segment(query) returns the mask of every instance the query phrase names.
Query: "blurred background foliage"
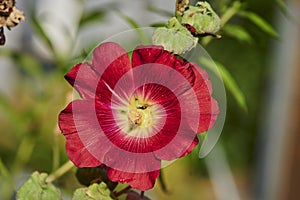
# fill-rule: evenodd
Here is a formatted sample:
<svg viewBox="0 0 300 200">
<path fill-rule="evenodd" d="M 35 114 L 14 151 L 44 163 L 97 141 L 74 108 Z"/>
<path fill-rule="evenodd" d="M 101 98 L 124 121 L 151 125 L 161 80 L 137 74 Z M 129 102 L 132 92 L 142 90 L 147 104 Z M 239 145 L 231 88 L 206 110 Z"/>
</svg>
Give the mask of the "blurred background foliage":
<svg viewBox="0 0 300 200">
<path fill-rule="evenodd" d="M 62 23 L 56 26 L 63 39 L 63 44 L 55 39 L 57 37 L 47 25 L 47 20 L 58 17 L 41 9 L 41 2 L 31 0 L 25 3 L 17 2 L 25 12 L 28 21 L 11 30 L 5 30 L 8 40 L 13 32 L 24 32 L 16 41 L 8 41 L 8 45 L 0 48 L 0 57 L 1 65 L 8 65 L 13 72 L 8 82 L 1 82 L 7 89 L 0 93 L 0 127 L 1 131 L 0 150 L 0 199 L 10 199 L 14 192 L 26 179 L 31 172 L 36 171 L 51 173 L 68 160 L 65 153 L 64 140 L 57 127 L 57 116 L 71 98 L 72 89 L 63 78 L 64 74 L 76 63 L 84 58 L 96 44 L 107 38 L 115 30 L 119 31 L 142 26 L 158 26 L 166 22 L 174 12 L 175 1 L 168 0 L 169 7 L 161 7 L 159 1 L 145 1 L 141 3 L 137 1 L 107 1 L 102 3 L 94 1 L 74 0 L 60 1 L 58 5 L 52 4 L 54 9 L 61 6 L 60 11 L 77 8 L 76 17 L 72 15 L 67 17 L 74 17 L 70 28 Z M 262 115 L 261 111 L 271 68 L 269 61 L 269 50 L 271 42 L 280 38 L 274 27 L 274 18 L 279 9 L 285 14 L 284 4 L 279 0 L 275 1 L 269 0 L 264 1 L 254 0 L 235 1 L 231 0 L 211 0 L 210 2 L 222 19 L 221 40 L 208 37 L 200 41 L 211 56 L 218 63 L 224 79 L 227 92 L 227 116 L 224 128 L 219 143 L 223 145 L 234 176 L 240 181 L 243 193 L 247 196 L 251 191 L 253 170 L 255 165 L 258 129 Z M 180 160 L 165 170 L 165 178 L 170 194 L 163 194 L 157 182 L 155 189 L 151 193 L 158 199 L 175 199 L 173 194 L 177 194 L 178 199 L 214 199 L 205 163 L 198 158 L 198 148 L 192 154 Z M 67 195 L 80 185 L 75 179 L 74 169 L 55 182 Z M 126 4 L 128 9 L 134 3 L 138 4 L 138 9 L 147 12 L 144 16 L 140 18 L 121 7 Z M 194 191 L 190 187 L 196 184 L 200 186 L 202 198 L 193 195 Z M 122 25 L 121 30 L 114 27 L 113 19 L 118 19 L 118 23 Z M 6 77 L 5 70 L 1 77 Z M 61 50 L 60 45 L 67 46 Z M 17 41 L 19 44 L 11 44 Z M 156 21 L 148 20 L 152 18 Z M 70 5 L 74 3 L 75 7 Z"/>
</svg>

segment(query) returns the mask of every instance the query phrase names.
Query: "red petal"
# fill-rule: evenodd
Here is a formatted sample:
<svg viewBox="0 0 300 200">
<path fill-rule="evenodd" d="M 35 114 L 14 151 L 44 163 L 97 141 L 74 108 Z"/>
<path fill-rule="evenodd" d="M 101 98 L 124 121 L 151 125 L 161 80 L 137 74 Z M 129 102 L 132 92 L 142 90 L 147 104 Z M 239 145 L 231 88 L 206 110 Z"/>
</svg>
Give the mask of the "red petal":
<svg viewBox="0 0 300 200">
<path fill-rule="evenodd" d="M 93 53 L 92 62 L 93 66 L 97 72 L 101 75 L 101 79 L 109 86 L 113 89 L 116 84 L 122 76 L 126 73 L 131 70 L 131 65 L 130 60 L 128 56 L 128 54 L 122 47 L 115 43 L 111 42 L 107 42 L 100 45 L 96 48 L 95 49 Z"/>
<path fill-rule="evenodd" d="M 77 123 L 76 126 L 73 117 L 73 104 L 79 103 L 82 101 L 75 101 L 73 102 L 72 102 L 60 113 L 59 118 L 59 126 L 63 134 L 65 135 L 66 139 L 66 148 L 67 154 L 71 161 L 78 167 L 95 167 L 100 165 L 101 164 L 86 148 L 82 142 L 78 134 L 77 129 Z"/>
<path fill-rule="evenodd" d="M 132 58 L 132 66 L 133 68 L 144 64 L 152 63 L 156 63 L 157 59 L 165 52 L 161 46 L 139 46 L 133 51 Z"/>
<path fill-rule="evenodd" d="M 158 170 L 146 173 L 130 173 L 124 172 L 109 168 L 107 172 L 107 175 L 111 181 L 123 183 L 128 183 L 132 187 L 139 190 L 145 191 L 150 189 L 154 187 L 155 182 L 159 175 L 160 171 L 161 170 Z"/>
<path fill-rule="evenodd" d="M 216 120 L 219 113 L 219 109 L 217 101 L 211 96 L 212 90 L 212 88 L 210 80 L 208 75 L 205 70 L 201 69 L 200 67 L 193 63 L 190 64 L 193 65 L 193 70 L 196 78 L 195 81 L 193 88 L 194 92 L 196 93 L 199 105 L 200 115 L 199 125 L 198 129 L 198 133 L 204 132 L 211 128 L 215 123 Z"/>
<path fill-rule="evenodd" d="M 99 112 L 97 115 L 100 124 L 103 131 L 110 141 L 123 150 L 135 153 L 145 153 L 152 152 L 163 147 L 169 143 L 173 139 L 177 133 L 181 120 L 180 106 L 178 101 L 174 94 L 167 88 L 160 85 L 148 84 L 139 89 L 136 93 L 140 93 L 139 90 L 142 90 L 148 98 L 152 100 L 152 102 L 159 103 L 166 112 L 165 117 L 164 123 L 162 129 L 152 136 L 140 137 L 131 136 L 126 133 L 122 132 L 117 124 L 114 119 L 114 115 L 112 110 L 108 110 L 103 112 Z"/>
<path fill-rule="evenodd" d="M 80 63 L 76 65 L 65 75 L 65 79 L 78 91 L 81 97 L 85 99 L 90 98 L 95 98 L 96 91 L 98 79 L 99 79 L 99 75 L 91 68 L 90 64 L 85 62 L 86 63 Z"/>
<path fill-rule="evenodd" d="M 164 147 L 154 152 L 155 155 L 158 159 L 170 161 L 184 156 L 191 152 L 193 149 L 198 143 L 198 139 L 193 130 L 186 128 L 181 127 L 180 129 L 173 140 Z"/>
<path fill-rule="evenodd" d="M 196 135 L 192 143 L 180 157 L 183 157 L 187 155 L 192 152 L 193 149 L 198 145 L 199 141 L 197 136 Z"/>
</svg>

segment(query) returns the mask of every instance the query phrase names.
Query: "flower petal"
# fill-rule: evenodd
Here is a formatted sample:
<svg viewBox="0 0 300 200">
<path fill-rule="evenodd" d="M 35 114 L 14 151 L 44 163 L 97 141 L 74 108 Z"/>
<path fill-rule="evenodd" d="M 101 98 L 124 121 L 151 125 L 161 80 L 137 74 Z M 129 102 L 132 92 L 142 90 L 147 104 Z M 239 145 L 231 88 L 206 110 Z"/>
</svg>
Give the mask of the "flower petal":
<svg viewBox="0 0 300 200">
<path fill-rule="evenodd" d="M 82 142 L 79 135 L 78 134 L 77 128 L 77 124 L 75 124 L 73 116 L 73 104 L 80 104 L 83 102 L 78 100 L 72 102 L 60 113 L 59 118 L 59 126 L 63 134 L 65 135 L 66 139 L 66 148 L 67 154 L 71 161 L 78 167 L 94 167 L 98 166 L 102 163 L 97 159 L 90 153 Z"/>
<path fill-rule="evenodd" d="M 198 139 L 193 130 L 186 127 L 181 127 L 189 124 L 187 123 L 183 123 L 175 136 L 172 141 L 165 146 L 158 150 L 154 152 L 154 153 L 157 158 L 157 159 L 170 161 L 184 156 L 191 152 L 194 147 L 198 144 Z"/>
<path fill-rule="evenodd" d="M 85 99 L 90 98 L 95 98 L 96 88 L 99 77 L 99 76 L 93 69 L 89 63 L 85 62 L 84 63 L 80 63 L 76 65 L 65 75 L 65 79 L 78 91 L 81 97 Z"/>
<path fill-rule="evenodd" d="M 120 171 L 110 168 L 107 171 L 107 175 L 111 181 L 123 183 L 128 183 L 132 187 L 139 190 L 145 191 L 150 189 L 154 187 L 155 182 L 159 175 L 160 171 L 161 170 L 156 170 L 151 172 L 145 173 L 129 173 Z"/>
<path fill-rule="evenodd" d="M 133 51 L 132 58 L 132 66 L 133 68 L 144 64 L 155 63 L 156 63 L 157 59 L 165 53 L 165 52 L 162 46 L 139 46 Z"/>
<path fill-rule="evenodd" d="M 92 64 L 95 69 L 100 75 L 102 80 L 109 86 L 113 89 L 115 85 L 124 74 L 131 70 L 131 63 L 127 53 L 122 47 L 115 43 L 111 42 L 106 42 L 96 47 L 93 53 L 92 60 Z"/>
<path fill-rule="evenodd" d="M 155 129 L 155 133 L 151 133 L 151 135 L 143 134 L 145 135 L 131 135 L 130 132 L 131 130 L 126 131 L 122 130 L 115 120 L 115 115 L 118 115 L 119 110 L 108 110 L 104 112 L 100 111 L 97 114 L 98 119 L 102 129 L 105 134 L 110 141 L 117 146 L 123 150 L 135 153 L 147 153 L 152 152 L 167 145 L 175 136 L 177 132 L 180 125 L 181 119 L 180 106 L 178 101 L 174 93 L 167 88 L 163 86 L 154 84 L 147 84 L 140 88 L 138 88 L 137 93 L 145 93 L 143 94 L 154 103 L 158 103 L 165 111 L 165 116 L 162 116 L 164 124 L 163 124 L 161 129 L 157 130 L 157 127 L 152 127 Z"/>
<path fill-rule="evenodd" d="M 187 155 L 192 152 L 193 149 L 198 145 L 199 141 L 197 136 L 196 135 L 192 143 L 191 144 L 186 150 L 180 157 L 183 157 Z"/>
<path fill-rule="evenodd" d="M 199 133 L 204 132 L 211 128 L 214 125 L 218 115 L 220 111 L 219 110 L 218 104 L 216 100 L 211 96 L 212 92 L 212 88 L 210 80 L 208 75 L 207 72 L 194 63 L 189 63 L 194 66 L 192 68 L 196 78 L 194 84 L 193 89 L 197 96 L 198 102 L 199 103 L 200 117 L 198 130 L 197 132 Z"/>
</svg>

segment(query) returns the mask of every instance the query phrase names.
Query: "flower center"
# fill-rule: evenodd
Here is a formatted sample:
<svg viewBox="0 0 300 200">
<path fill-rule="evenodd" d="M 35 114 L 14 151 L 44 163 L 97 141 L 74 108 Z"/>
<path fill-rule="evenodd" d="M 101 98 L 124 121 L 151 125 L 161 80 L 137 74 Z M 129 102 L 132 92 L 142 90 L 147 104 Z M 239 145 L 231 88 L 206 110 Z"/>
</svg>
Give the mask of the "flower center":
<svg viewBox="0 0 300 200">
<path fill-rule="evenodd" d="M 146 128 L 150 126 L 151 125 L 153 120 L 152 118 L 151 105 L 150 105 L 145 102 L 141 101 L 141 99 L 135 97 L 131 99 L 129 106 L 128 117 L 129 125 L 129 129 L 132 130 L 138 127 L 142 128 Z"/>
</svg>

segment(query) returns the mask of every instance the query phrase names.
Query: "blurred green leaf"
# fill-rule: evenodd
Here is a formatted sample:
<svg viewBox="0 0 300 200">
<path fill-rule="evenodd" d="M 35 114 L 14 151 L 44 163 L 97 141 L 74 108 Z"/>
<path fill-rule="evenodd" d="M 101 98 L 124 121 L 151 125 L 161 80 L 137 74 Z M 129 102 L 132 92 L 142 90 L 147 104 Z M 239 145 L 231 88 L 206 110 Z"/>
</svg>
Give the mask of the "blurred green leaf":
<svg viewBox="0 0 300 200">
<path fill-rule="evenodd" d="M 107 187 L 105 183 L 102 183 L 98 184 L 92 184 L 91 186 L 83 188 L 80 188 L 75 191 L 72 200 L 113 200 L 110 196 L 110 191 Z"/>
<path fill-rule="evenodd" d="M 278 38 L 279 36 L 275 29 L 267 22 L 261 17 L 255 13 L 248 11 L 242 11 L 238 13 L 239 15 L 248 19 L 257 26 L 263 31 L 272 36 Z"/>
<path fill-rule="evenodd" d="M 165 27 L 166 25 L 167 24 L 163 22 L 160 22 L 151 24 L 150 23 L 150 27 Z"/>
<path fill-rule="evenodd" d="M 118 15 L 131 27 L 135 29 L 141 28 L 141 26 L 136 22 L 138 21 L 134 21 L 136 20 L 128 16 L 123 14 L 119 11 L 118 10 Z"/>
<path fill-rule="evenodd" d="M 226 9 L 224 13 L 221 17 L 221 26 L 223 26 L 236 14 L 241 10 L 243 4 L 241 2 L 237 1 L 236 1 L 234 2 L 233 2 L 232 6 Z"/>
<path fill-rule="evenodd" d="M 12 125 L 12 130 L 16 133 L 22 134 L 23 133 L 26 131 L 26 120 L 24 120 L 24 115 L 19 113 L 11 101 L 5 96 L 0 93 L 0 111 L 4 113 L 7 119 Z"/>
<path fill-rule="evenodd" d="M 117 13 L 131 28 L 136 29 L 136 31 L 140 39 L 143 44 L 149 44 L 150 42 L 148 37 L 143 31 L 141 28 L 141 26 L 132 18 L 128 16 L 123 14 L 119 11 Z"/>
<path fill-rule="evenodd" d="M 236 100 L 239 106 L 246 112 L 248 111 L 248 110 L 244 93 L 241 90 L 237 83 L 234 79 L 230 73 L 221 63 L 214 61 L 213 62 L 205 58 L 200 58 L 200 62 L 205 66 L 206 66 L 215 73 L 219 74 L 218 73 L 216 70 L 215 65 L 216 65 L 224 82 L 225 86 L 233 96 Z"/>
<path fill-rule="evenodd" d="M 198 144 L 200 148 L 202 146 L 207 137 L 207 132 L 204 132 L 200 134 L 197 134 L 198 140 L 199 140 L 199 144 Z"/>
<path fill-rule="evenodd" d="M 53 184 L 45 182 L 48 175 L 45 173 L 34 172 L 31 176 L 21 187 L 18 191 L 17 194 L 17 200 L 36 200 L 34 199 L 43 200 L 58 200 L 62 199 L 60 192 Z"/>
<path fill-rule="evenodd" d="M 286 1 L 280 0 L 275 0 L 275 1 L 277 5 L 281 11 L 287 18 L 293 22 L 293 23 L 298 24 L 299 20 L 298 21 L 297 17 L 293 16 L 293 13 L 292 15 L 291 10 L 289 10 L 286 3 L 284 2 Z"/>
<path fill-rule="evenodd" d="M 30 15 L 30 21 L 35 34 L 36 34 L 46 43 L 48 47 L 51 51 L 54 55 L 55 54 L 55 50 L 51 40 L 50 39 L 47 33 L 42 26 L 40 22 L 37 14 L 35 6 L 34 8 L 33 6 L 32 10 L 29 11 Z"/>
<path fill-rule="evenodd" d="M 22 52 L 9 49 L 0 49 L 0 52 L 1 56 L 4 56 L 11 59 L 15 64 L 31 76 L 36 77 L 43 75 L 44 72 L 42 67 L 40 63 L 33 57 L 25 52 L 22 51 Z"/>
<path fill-rule="evenodd" d="M 103 20 L 106 14 L 106 11 L 104 10 L 94 10 L 96 11 L 92 11 L 88 13 L 84 13 L 81 17 L 79 24 L 79 27 L 85 26 L 85 25 L 89 24 Z"/>
<path fill-rule="evenodd" d="M 0 175 L 6 178 L 9 177 L 10 177 L 9 171 L 8 170 L 3 162 L 1 158 L 0 159 Z"/>
<path fill-rule="evenodd" d="M 228 35 L 241 41 L 242 42 L 244 42 L 251 43 L 253 40 L 250 34 L 248 33 L 246 29 L 245 30 L 242 26 L 231 24 L 226 24 L 223 28 L 222 30 Z"/>
<path fill-rule="evenodd" d="M 162 16 L 165 16 L 170 18 L 174 16 L 174 13 L 166 10 L 161 9 L 158 7 L 152 5 L 154 4 L 147 4 L 147 5 L 146 9 L 151 12 L 156 13 Z"/>
</svg>

